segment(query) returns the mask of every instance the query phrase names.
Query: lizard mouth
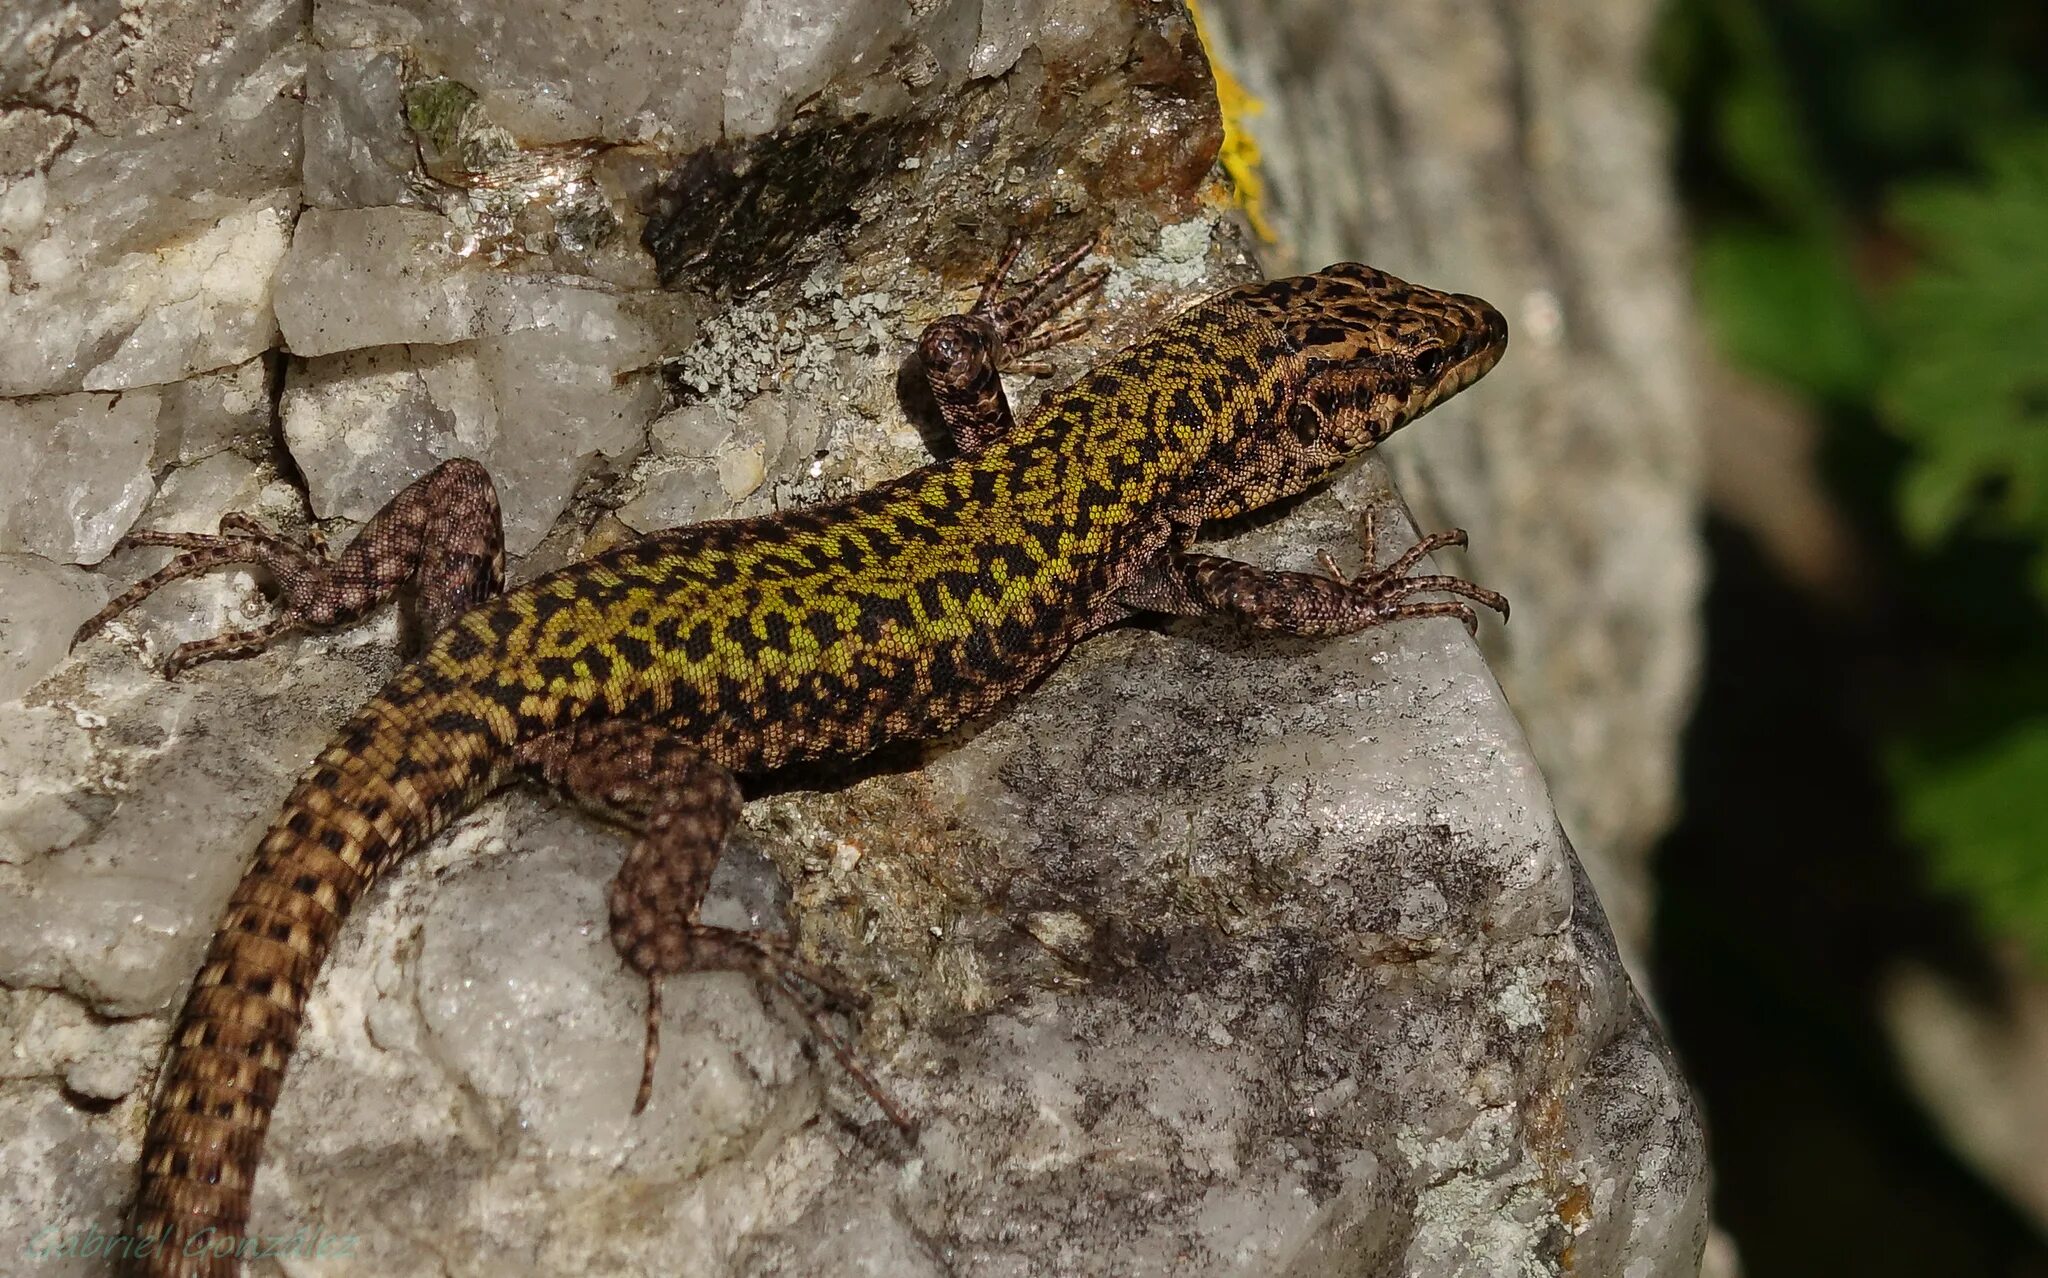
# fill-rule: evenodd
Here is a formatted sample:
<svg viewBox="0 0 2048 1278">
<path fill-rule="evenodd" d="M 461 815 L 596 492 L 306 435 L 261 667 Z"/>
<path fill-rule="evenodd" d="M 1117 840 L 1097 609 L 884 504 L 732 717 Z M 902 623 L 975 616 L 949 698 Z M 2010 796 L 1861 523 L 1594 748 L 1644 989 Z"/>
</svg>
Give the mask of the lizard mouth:
<svg viewBox="0 0 2048 1278">
<path fill-rule="evenodd" d="M 1509 339 L 1507 320 L 1494 306 L 1475 296 L 1455 293 L 1451 298 L 1468 310 L 1474 321 L 1459 344 L 1459 354 L 1453 366 L 1446 393 L 1464 389 L 1491 370 L 1503 356 Z"/>
</svg>

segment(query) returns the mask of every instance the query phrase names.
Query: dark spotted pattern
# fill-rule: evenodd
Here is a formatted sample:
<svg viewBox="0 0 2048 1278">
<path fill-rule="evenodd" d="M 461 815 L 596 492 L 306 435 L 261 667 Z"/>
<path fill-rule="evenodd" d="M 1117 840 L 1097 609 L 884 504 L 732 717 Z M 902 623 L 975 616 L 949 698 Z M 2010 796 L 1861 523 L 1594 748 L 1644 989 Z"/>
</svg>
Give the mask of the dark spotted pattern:
<svg viewBox="0 0 2048 1278">
<path fill-rule="evenodd" d="M 1499 606 L 1498 597 L 1453 578 L 1407 575 L 1435 540 L 1358 579 L 1268 572 L 1186 551 L 1201 524 L 1294 494 L 1482 374 L 1502 353 L 1506 327 L 1483 301 L 1415 287 L 1360 265 L 1230 291 L 1188 309 L 1013 424 L 992 366 L 1072 335 L 1077 326 L 1048 321 L 1097 282 L 1089 275 L 1052 292 L 1082 255 L 1075 252 L 1004 300 L 987 291 L 973 312 L 927 336 L 924 359 L 964 454 L 827 507 L 669 530 L 502 593 L 497 503 L 479 466 L 450 461 L 399 495 L 337 560 L 231 516 L 218 538 L 144 533 L 130 540 L 183 552 L 85 625 L 81 638 L 164 583 L 225 562 L 256 563 L 277 579 L 284 610 L 269 627 L 181 648 L 170 664 L 249 652 L 283 633 L 349 622 L 411 581 L 432 643 L 339 731 L 294 790 L 233 896 L 178 1024 L 144 1143 L 135 1232 L 165 1239 L 143 1270 L 170 1275 L 232 1274 L 260 1149 L 313 980 L 344 917 L 377 876 L 515 770 L 535 772 L 639 832 L 611 895 L 614 943 L 650 984 L 649 1079 L 661 976 L 721 966 L 751 971 L 792 1001 L 891 1115 L 905 1121 L 818 1013 L 832 991 L 779 941 L 701 926 L 696 909 L 740 800 L 732 775 L 863 753 L 889 742 L 928 737 L 993 709 L 1043 676 L 1088 632 L 1138 610 L 1228 613 L 1299 633 L 1342 633 L 1405 616 L 1472 615 L 1465 603 L 1410 600 L 1423 589 Z M 204 1233 L 229 1254 L 183 1254 Z"/>
</svg>

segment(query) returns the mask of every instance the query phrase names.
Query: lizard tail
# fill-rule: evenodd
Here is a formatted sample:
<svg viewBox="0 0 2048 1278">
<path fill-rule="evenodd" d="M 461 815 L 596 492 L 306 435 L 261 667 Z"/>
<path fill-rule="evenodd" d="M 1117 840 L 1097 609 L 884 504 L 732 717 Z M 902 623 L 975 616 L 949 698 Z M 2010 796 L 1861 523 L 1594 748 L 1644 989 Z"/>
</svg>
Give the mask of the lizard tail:
<svg viewBox="0 0 2048 1278">
<path fill-rule="evenodd" d="M 176 1025 L 142 1146 L 140 1187 L 133 1218 L 134 1272 L 153 1278 L 231 1278 L 259 1239 L 244 1242 L 261 1148 L 314 981 L 346 914 L 385 869 L 429 838 L 501 775 L 506 751 L 462 693 L 429 692 L 419 674 L 408 671 L 355 715 L 301 777 L 232 896 Z"/>
</svg>

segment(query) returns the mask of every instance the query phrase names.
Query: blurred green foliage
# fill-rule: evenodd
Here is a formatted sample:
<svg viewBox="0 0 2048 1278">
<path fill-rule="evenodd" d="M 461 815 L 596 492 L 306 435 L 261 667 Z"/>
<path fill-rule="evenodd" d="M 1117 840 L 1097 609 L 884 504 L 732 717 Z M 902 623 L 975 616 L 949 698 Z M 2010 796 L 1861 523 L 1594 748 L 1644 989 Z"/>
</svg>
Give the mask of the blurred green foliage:
<svg viewBox="0 0 2048 1278">
<path fill-rule="evenodd" d="M 1696 235 L 1696 286 L 1712 337 L 1733 362 L 1806 398 L 1827 422 L 1845 466 L 1831 475 L 1842 503 L 1899 562 L 1886 586 L 1921 633 L 1902 637 L 1889 685 L 1875 707 L 1901 829 L 1928 852 L 1933 879 L 1966 897 L 1992 934 L 2021 940 L 2048 967 L 2048 572 L 2048 3 L 1951 0 L 1936 8 L 1914 0 L 1673 0 L 1662 34 L 1661 69 L 1681 113 L 1681 176 Z"/>
<path fill-rule="evenodd" d="M 1919 266 L 1885 299 L 1887 345 L 1899 355 L 1879 384 L 1883 419 L 1911 443 L 1913 459 L 1901 491 L 1901 514 L 1907 534 L 1926 545 L 1980 522 L 1992 532 L 2021 538 L 2034 549 L 2033 584 L 2037 598 L 2048 602 L 2048 125 L 1987 148 L 1982 177 L 1906 187 L 1891 203 L 1892 219 L 1921 251 Z"/>
<path fill-rule="evenodd" d="M 1879 344 L 1870 313 L 1839 247 L 1826 238 L 1739 224 L 1703 232 L 1696 249 L 1695 282 L 1710 331 L 1720 351 L 1751 371 L 1826 400 L 1853 401 L 1869 393 L 1880 364 Z"/>
<path fill-rule="evenodd" d="M 1934 852 L 1937 881 L 1968 896 L 1993 934 L 2017 938 L 2039 959 L 2048 958 L 2048 856 L 2042 855 L 2043 831 L 2048 828 L 2048 716 L 2035 716 L 1958 750 L 1933 751 L 1911 735 L 1900 739 L 1890 761 L 1898 786 L 1904 832 Z"/>
</svg>

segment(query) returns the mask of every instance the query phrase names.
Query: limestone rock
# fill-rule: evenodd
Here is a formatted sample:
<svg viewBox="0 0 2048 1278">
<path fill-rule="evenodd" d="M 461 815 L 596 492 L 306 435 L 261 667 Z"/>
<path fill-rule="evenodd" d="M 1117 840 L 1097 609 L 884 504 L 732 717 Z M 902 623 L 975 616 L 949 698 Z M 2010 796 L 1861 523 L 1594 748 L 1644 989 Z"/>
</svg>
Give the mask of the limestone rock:
<svg viewBox="0 0 2048 1278">
<path fill-rule="evenodd" d="M 188 57 L 157 107 L 186 107 L 156 127 L 83 132 L 40 167 L 0 176 L 0 254 L 10 286 L 0 291 L 0 396 L 124 389 L 168 382 L 249 359 L 275 342 L 270 293 L 297 203 L 304 6 L 296 0 L 257 0 L 208 12 L 205 48 Z M 131 32 L 179 45 L 199 32 L 154 13 L 134 17 Z M 149 40 L 140 39 L 125 70 L 107 73 L 133 87 L 137 70 L 154 62 Z M 102 29 L 119 33 L 111 13 Z"/>
<path fill-rule="evenodd" d="M 342 48 L 323 50 L 308 69 L 304 170 L 306 203 L 321 209 L 364 208 L 417 203 L 411 175 L 418 158 L 413 136 L 406 124 L 402 59 L 396 49 Z"/>
<path fill-rule="evenodd" d="M 410 481 L 448 457 L 474 457 L 490 468 L 503 505 L 508 549 L 522 555 L 535 547 L 561 513 L 581 480 L 601 461 L 627 457 L 645 446 L 645 426 L 657 410 L 661 390 L 651 371 L 622 376 L 609 370 L 600 356 L 603 342 L 547 333 L 520 333 L 489 340 L 420 350 L 393 345 L 308 362 L 290 383 L 283 404 L 285 436 L 308 481 L 314 512 L 364 522 Z"/>
<path fill-rule="evenodd" d="M 1502 398 L 1454 402 L 1445 420 L 1388 451 L 1404 487 L 1428 521 L 1470 530 L 1469 569 L 1515 601 L 1514 626 L 1486 637 L 1490 656 L 1555 787 L 1561 818 L 1591 870 L 1628 953 L 1641 952 L 1649 925 L 1648 855 L 1674 813 L 1680 737 L 1696 687 L 1705 553 L 1698 527 L 1703 478 L 1689 369 L 1693 344 L 1663 112 L 1642 76 L 1654 7 L 1648 0 L 1608 0 L 1541 12 L 1471 0 L 1435 5 L 1358 5 L 1345 0 L 1220 0 L 1204 5 L 1228 64 L 1263 105 L 1241 122 L 1261 146 L 1264 207 L 1279 235 L 1274 268 L 1352 258 L 1490 298 L 1510 320 L 1511 354 L 1489 378 Z"/>
<path fill-rule="evenodd" d="M 1704 1149 L 1688 1093 L 1634 993 L 1518 727 L 1464 630 L 1444 620 L 1323 644 L 1255 641 L 1219 625 L 1129 627 L 1095 641 L 1010 713 L 928 750 L 761 789 L 719 873 L 708 914 L 778 929 L 872 999 L 847 1030 L 924 1130 L 906 1142 L 786 1012 L 736 975 L 672 979 L 653 1107 L 630 1118 L 644 995 L 605 940 L 603 896 L 622 841 L 559 803 L 524 792 L 486 802 L 359 904 L 316 992 L 257 1185 L 254 1230 L 281 1246 L 318 1246 L 323 1274 L 1065 1274 L 1693 1273 L 1704 1227 Z M 1194 28 L 1176 5 L 1011 0 L 904 7 L 763 1 L 677 8 L 614 0 L 550 7 L 326 0 L 224 11 L 220 54 L 174 86 L 185 113 L 82 139 L 0 195 L 0 232 L 34 282 L 18 316 L 42 332 L 27 354 L 0 353 L 11 403 L 0 418 L 80 499 L 75 510 L 0 492 L 4 585 L 34 608 L 0 643 L 0 1109 L 0 1239 L 116 1231 L 155 1063 L 181 992 L 258 831 L 336 723 L 396 668 L 394 615 L 162 681 L 149 666 L 167 645 L 263 614 L 240 574 L 177 585 L 68 659 L 57 649 L 75 614 L 155 565 L 138 551 L 87 579 L 73 569 L 132 525 L 206 529 L 227 508 L 348 527 L 441 457 L 481 456 L 500 482 L 518 578 L 636 526 L 787 508 L 858 490 L 929 455 L 903 352 L 981 273 L 1013 223 L 1034 229 L 1033 258 L 1095 235 L 1110 275 L 1088 339 L 1051 353 L 1064 378 L 1201 293 L 1254 276 L 1209 171 L 1220 136 Z M 1304 568 L 1317 547 L 1348 555 L 1368 514 L 1389 550 L 1414 534 L 1375 462 L 1226 547 L 1258 562 Z M 109 267 L 203 243 L 229 275 L 138 276 L 172 315 L 121 311 Z M 76 1251 L 39 1257 L 53 1273 L 98 1271 Z M 1469 434 L 1472 421 L 1447 413 L 1416 432 Z M 85 412 L 130 425 L 65 432 Z"/>
<path fill-rule="evenodd" d="M 0 553 L 26 552 L 69 563 L 97 563 L 134 522 L 155 490 L 150 465 L 161 398 L 147 391 L 127 394 L 73 394 L 33 400 L 0 400 L 0 454 L 12 460 L 14 500 L 0 508 Z"/>
<path fill-rule="evenodd" d="M 104 602 L 105 588 L 99 579 L 79 569 L 28 555 L 0 555 L 0 703 L 18 700 L 25 691 L 56 667 L 67 654 L 72 632 Z"/>
<path fill-rule="evenodd" d="M 230 450 L 254 461 L 269 454 L 272 430 L 271 380 L 263 357 L 238 365 L 166 385 L 157 392 L 161 404 L 156 423 L 152 468 L 160 473 L 173 467 L 188 465 Z"/>
</svg>

